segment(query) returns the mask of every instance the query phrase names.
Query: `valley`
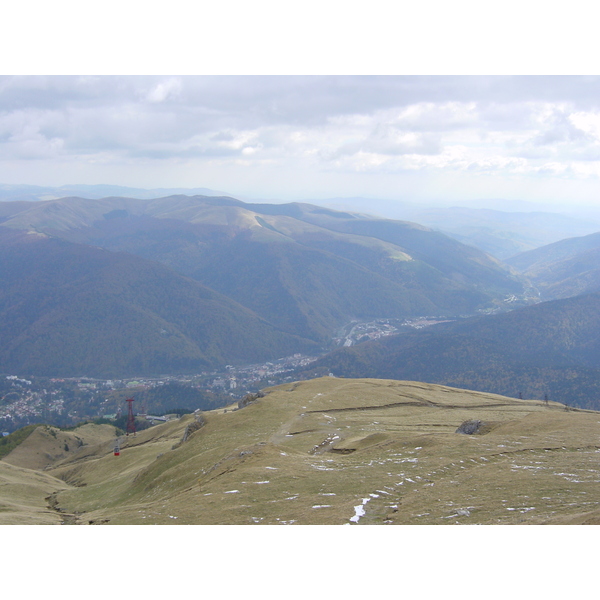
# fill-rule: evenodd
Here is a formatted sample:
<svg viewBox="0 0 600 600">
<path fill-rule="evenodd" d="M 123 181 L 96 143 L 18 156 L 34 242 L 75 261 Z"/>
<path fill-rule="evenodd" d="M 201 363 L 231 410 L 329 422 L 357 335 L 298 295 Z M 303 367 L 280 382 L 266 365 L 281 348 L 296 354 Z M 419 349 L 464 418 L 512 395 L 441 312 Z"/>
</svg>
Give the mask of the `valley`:
<svg viewBox="0 0 600 600">
<path fill-rule="evenodd" d="M 27 379 L 14 375 L 0 375 L 0 433 L 9 433 L 20 427 L 36 423 L 43 423 L 60 426 L 72 426 L 86 419 L 113 418 L 125 410 L 125 396 L 143 397 L 135 406 L 143 414 L 150 408 L 159 413 L 175 408 L 176 399 L 164 393 L 159 401 L 149 405 L 143 399 L 148 390 L 168 390 L 173 394 L 173 383 L 181 389 L 192 389 L 203 394 L 188 398 L 186 408 L 190 410 L 225 405 L 265 386 L 280 384 L 292 380 L 298 372 L 307 368 L 327 352 L 316 355 L 295 354 L 255 364 L 227 365 L 223 369 L 194 373 L 163 375 L 155 377 L 137 376 L 120 379 L 104 379 L 85 377 L 60 378 L 31 376 Z M 371 339 L 377 339 L 412 329 L 419 329 L 444 321 L 434 317 L 419 317 L 412 319 L 382 319 L 364 322 L 355 320 L 344 326 L 332 340 L 332 345 L 347 347 Z"/>
</svg>

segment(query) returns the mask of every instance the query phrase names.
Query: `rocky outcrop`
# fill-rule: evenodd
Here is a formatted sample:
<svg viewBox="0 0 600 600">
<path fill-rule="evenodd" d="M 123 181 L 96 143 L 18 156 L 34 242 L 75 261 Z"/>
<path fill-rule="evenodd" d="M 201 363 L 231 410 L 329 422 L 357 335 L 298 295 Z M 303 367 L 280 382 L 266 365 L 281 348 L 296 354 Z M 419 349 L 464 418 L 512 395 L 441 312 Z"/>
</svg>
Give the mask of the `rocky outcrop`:
<svg viewBox="0 0 600 600">
<path fill-rule="evenodd" d="M 238 401 L 238 410 L 248 405 L 265 396 L 264 392 L 260 391 L 259 392 L 246 394 L 243 398 Z"/>
<path fill-rule="evenodd" d="M 455 432 L 461 434 L 471 435 L 479 433 L 481 429 L 484 424 L 482 420 L 467 420 L 460 425 Z"/>
<path fill-rule="evenodd" d="M 181 440 L 172 447 L 172 449 L 176 449 L 188 440 L 189 436 L 198 430 L 205 425 L 206 421 L 201 411 L 196 411 L 194 414 L 195 420 L 191 423 L 187 425 Z"/>
</svg>

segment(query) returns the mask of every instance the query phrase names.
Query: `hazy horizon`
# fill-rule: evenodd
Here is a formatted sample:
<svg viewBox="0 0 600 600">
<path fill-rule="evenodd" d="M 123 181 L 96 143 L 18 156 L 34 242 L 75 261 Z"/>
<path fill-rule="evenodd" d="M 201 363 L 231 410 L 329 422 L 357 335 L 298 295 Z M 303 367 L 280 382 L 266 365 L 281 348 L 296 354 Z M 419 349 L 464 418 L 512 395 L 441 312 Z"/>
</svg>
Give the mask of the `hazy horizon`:
<svg viewBox="0 0 600 600">
<path fill-rule="evenodd" d="M 600 160 L 600 77 L 556 76 L 241 76 L 0 76 L 0 184 L 52 186 L 105 184 L 138 188 L 211 188 L 239 197 L 279 202 L 351 197 L 363 197 L 428 205 L 483 205 L 500 198 L 507 203 L 530 202 L 546 208 L 596 206 Z"/>
</svg>

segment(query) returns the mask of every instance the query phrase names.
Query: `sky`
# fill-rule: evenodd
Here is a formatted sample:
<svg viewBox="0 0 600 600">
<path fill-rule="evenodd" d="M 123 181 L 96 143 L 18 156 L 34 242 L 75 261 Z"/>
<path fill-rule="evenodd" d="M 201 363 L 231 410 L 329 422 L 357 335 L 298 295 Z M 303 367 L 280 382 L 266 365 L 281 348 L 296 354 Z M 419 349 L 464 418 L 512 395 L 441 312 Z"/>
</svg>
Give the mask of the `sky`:
<svg viewBox="0 0 600 600">
<path fill-rule="evenodd" d="M 600 77 L 556 76 L 276 76 L 272 75 L 220 76 L 98 76 L 5 76 L 0 79 L 0 183 L 50 185 L 105 183 L 146 188 L 171 187 L 205 187 L 247 197 L 288 200 L 351 196 L 420 201 L 502 198 L 535 201 L 597 203 L 600 171 Z"/>
<path fill-rule="evenodd" d="M 310 0 L 294 11 L 271 1 L 259 0 L 251 5 L 227 1 L 185 20 L 182 1 L 172 0 L 170 12 L 146 4 L 106 2 L 103 12 L 81 14 L 78 4 L 60 0 L 50 8 L 39 3 L 35 20 L 30 19 L 31 6 L 10 7 L 6 22 L 23 23 L 28 36 L 6 27 L 0 45 L 0 184 L 66 185 L 71 184 L 106 184 L 145 188 L 210 188 L 243 198 L 282 201 L 359 196 L 436 205 L 498 200 L 535 202 L 545 206 L 596 205 L 600 170 L 600 76 L 570 75 L 595 71 L 594 20 L 586 19 L 578 0 L 573 0 L 570 11 L 552 10 L 546 3 L 506 1 L 502 11 L 481 9 L 481 3 L 459 0 L 451 5 L 426 1 L 390 14 L 389 3 L 373 0 L 368 11 L 350 10 L 348 3 Z"/>
</svg>

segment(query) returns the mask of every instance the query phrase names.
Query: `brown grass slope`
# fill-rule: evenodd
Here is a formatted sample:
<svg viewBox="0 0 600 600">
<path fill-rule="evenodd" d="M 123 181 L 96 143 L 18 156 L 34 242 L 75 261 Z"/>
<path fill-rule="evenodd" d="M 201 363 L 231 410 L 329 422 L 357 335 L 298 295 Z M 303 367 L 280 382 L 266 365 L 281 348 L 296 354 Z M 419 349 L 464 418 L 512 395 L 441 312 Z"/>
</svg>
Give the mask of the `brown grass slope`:
<svg viewBox="0 0 600 600">
<path fill-rule="evenodd" d="M 44 472 L 69 486 L 54 495 L 52 505 L 67 521 L 82 524 L 439 524 L 600 523 L 599 412 L 566 409 L 561 405 L 499 396 L 416 382 L 372 379 L 353 380 L 330 377 L 269 388 L 267 395 L 240 410 L 224 409 L 204 413 L 205 424 L 181 442 L 186 427 L 195 421 L 192 414 L 125 439 L 119 457 L 113 456 L 113 440 L 87 445 Z M 483 421 L 479 433 L 469 436 L 455 431 L 466 420 Z"/>
<path fill-rule="evenodd" d="M 87 424 L 70 431 L 63 431 L 56 427 L 43 425 L 38 427 L 17 447 L 4 457 L 4 462 L 27 469 L 41 470 L 71 456 L 87 445 L 95 445 L 101 442 L 114 439 L 115 435 L 115 427 L 106 424 L 102 425 Z"/>
<path fill-rule="evenodd" d="M 51 464 L 55 464 L 76 453 L 81 457 L 87 447 L 94 447 L 102 441 L 114 439 L 115 428 L 108 425 L 97 425 L 87 424 L 70 431 L 62 431 L 54 427 L 42 426 L 37 428 L 18 446 L 0 461 L 0 524 L 33 524 L 37 525 L 50 524 L 59 524 L 65 521 L 66 517 L 54 508 L 54 498 L 57 493 L 69 488 L 69 484 L 42 471 Z"/>
</svg>

